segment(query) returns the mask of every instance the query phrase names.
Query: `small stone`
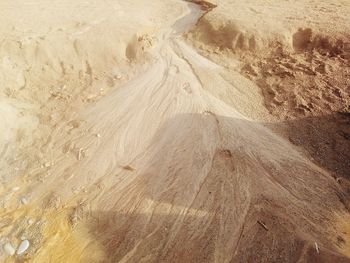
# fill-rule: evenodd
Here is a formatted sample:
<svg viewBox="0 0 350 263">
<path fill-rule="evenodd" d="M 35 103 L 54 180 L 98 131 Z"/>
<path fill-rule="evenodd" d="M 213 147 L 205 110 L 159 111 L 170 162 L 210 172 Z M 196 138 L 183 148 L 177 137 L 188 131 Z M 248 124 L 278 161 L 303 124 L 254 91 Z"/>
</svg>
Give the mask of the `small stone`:
<svg viewBox="0 0 350 263">
<path fill-rule="evenodd" d="M 20 188 L 21 187 L 13 187 L 12 190 L 14 192 L 18 191 Z"/>
<path fill-rule="evenodd" d="M 123 168 L 124 170 L 133 171 L 136 169 L 130 165 L 125 165 L 127 166 L 123 166 Z"/>
<path fill-rule="evenodd" d="M 24 197 L 21 198 L 21 202 L 24 206 L 25 205 L 28 203 L 28 200 Z"/>
<path fill-rule="evenodd" d="M 28 219 L 27 224 L 29 225 L 31 225 L 35 222 L 31 219 Z"/>
<path fill-rule="evenodd" d="M 4 246 L 4 251 L 10 256 L 14 255 L 15 253 L 15 249 L 12 245 L 11 243 L 6 243 Z"/>
<path fill-rule="evenodd" d="M 97 132 L 96 137 L 100 138 L 101 136 L 102 135 L 98 133 Z"/>
<path fill-rule="evenodd" d="M 78 152 L 78 159 L 79 161 L 83 159 L 84 156 L 85 158 L 85 152 L 83 148 L 80 148 Z"/>
<path fill-rule="evenodd" d="M 26 239 L 22 241 L 19 246 L 17 250 L 17 255 L 21 255 L 22 254 L 29 248 L 30 244 L 28 240 Z"/>
</svg>

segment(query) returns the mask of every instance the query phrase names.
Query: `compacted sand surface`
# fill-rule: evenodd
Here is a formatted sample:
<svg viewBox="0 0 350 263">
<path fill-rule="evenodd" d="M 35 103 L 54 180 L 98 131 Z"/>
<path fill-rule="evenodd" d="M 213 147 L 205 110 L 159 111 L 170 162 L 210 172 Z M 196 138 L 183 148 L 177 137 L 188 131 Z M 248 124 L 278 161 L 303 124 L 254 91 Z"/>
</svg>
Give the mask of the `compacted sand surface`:
<svg viewBox="0 0 350 263">
<path fill-rule="evenodd" d="M 50 1 L 41 0 L 11 1 L 4 0 L 0 4 L 0 200 L 0 262 L 350 262 L 350 192 L 349 55 L 350 3 L 341 0 L 323 1 L 201 1 L 159 0 Z"/>
</svg>

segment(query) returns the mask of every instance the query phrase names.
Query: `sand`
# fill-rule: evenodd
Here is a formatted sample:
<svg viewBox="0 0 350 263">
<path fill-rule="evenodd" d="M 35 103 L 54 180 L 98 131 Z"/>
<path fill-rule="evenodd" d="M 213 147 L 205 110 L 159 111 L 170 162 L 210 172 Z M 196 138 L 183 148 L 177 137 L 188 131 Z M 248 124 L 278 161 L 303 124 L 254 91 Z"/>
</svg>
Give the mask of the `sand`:
<svg viewBox="0 0 350 263">
<path fill-rule="evenodd" d="M 99 1 L 12 1 L 0 2 L 0 122 L 1 183 L 0 190 L 0 261 L 5 262 L 350 262 L 349 165 L 349 54 L 347 49 L 350 5 L 345 1 L 270 1 L 262 4 L 257 1 L 190 1 Z"/>
</svg>

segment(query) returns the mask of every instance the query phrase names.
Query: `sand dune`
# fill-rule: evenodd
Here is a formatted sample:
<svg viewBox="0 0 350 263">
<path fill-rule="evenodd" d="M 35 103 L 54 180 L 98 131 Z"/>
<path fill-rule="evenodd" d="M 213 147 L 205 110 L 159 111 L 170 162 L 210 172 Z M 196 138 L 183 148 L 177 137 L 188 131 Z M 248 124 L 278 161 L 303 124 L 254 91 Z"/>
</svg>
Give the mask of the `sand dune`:
<svg viewBox="0 0 350 263">
<path fill-rule="evenodd" d="M 314 159 L 295 142 L 300 138 L 312 143 L 309 133 L 306 137 L 296 122 L 299 116 L 291 105 L 271 110 L 268 84 L 260 85 L 264 76 L 263 68 L 256 77 L 251 69 L 268 56 L 254 55 L 266 52 L 269 32 L 257 30 L 262 37 L 254 40 L 231 36 L 232 27 L 215 29 L 215 22 L 227 21 L 225 16 L 218 17 L 229 1 L 211 3 L 202 1 L 126 1 L 54 1 L 50 4 L 37 0 L 24 2 L 4 1 L 2 10 L 5 26 L 0 27 L 3 44 L 0 51 L 2 57 L 0 115 L 4 126 L 0 128 L 1 150 L 0 230 L 1 260 L 5 262 L 350 262 L 349 194 L 344 169 L 334 175 L 331 166 L 323 165 L 322 158 Z M 294 57 L 293 49 L 301 47 L 303 40 L 296 39 L 294 45 L 282 44 Z M 279 25 L 270 24 L 278 18 L 265 19 L 266 27 L 279 31 Z M 293 120 L 287 139 L 284 120 Z M 15 10 L 20 5 L 26 5 L 26 13 Z M 244 21 L 248 29 L 255 21 Z M 345 146 L 338 151 L 346 157 Z M 61 10 L 56 18 L 50 18 L 57 10 Z M 277 82 L 277 73 L 269 76 Z M 252 0 L 240 7 L 250 7 Z M 321 113 L 328 113 L 320 103 Z M 278 93 L 290 97 L 286 90 Z M 44 16 L 31 19 L 40 12 Z M 348 92 L 339 85 L 341 92 Z M 310 114 L 302 117 L 317 117 Z"/>
</svg>

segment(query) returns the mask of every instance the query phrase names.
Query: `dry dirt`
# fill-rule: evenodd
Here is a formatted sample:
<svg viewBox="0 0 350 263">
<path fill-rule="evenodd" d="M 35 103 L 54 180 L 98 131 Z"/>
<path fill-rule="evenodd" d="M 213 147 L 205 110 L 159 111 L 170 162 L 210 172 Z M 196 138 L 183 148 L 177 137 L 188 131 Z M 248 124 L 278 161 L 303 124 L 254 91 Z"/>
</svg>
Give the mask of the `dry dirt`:
<svg viewBox="0 0 350 263">
<path fill-rule="evenodd" d="M 166 1 L 70 0 L 1 0 L 0 5 L 0 222 L 0 262 L 283 262 L 350 262 L 350 35 L 350 2 L 343 0 L 322 1 L 302 0 L 239 1 L 235 0 L 192 1 L 170 0 Z M 30 245 L 21 255 L 16 254 L 23 240 L 28 240 Z"/>
</svg>

